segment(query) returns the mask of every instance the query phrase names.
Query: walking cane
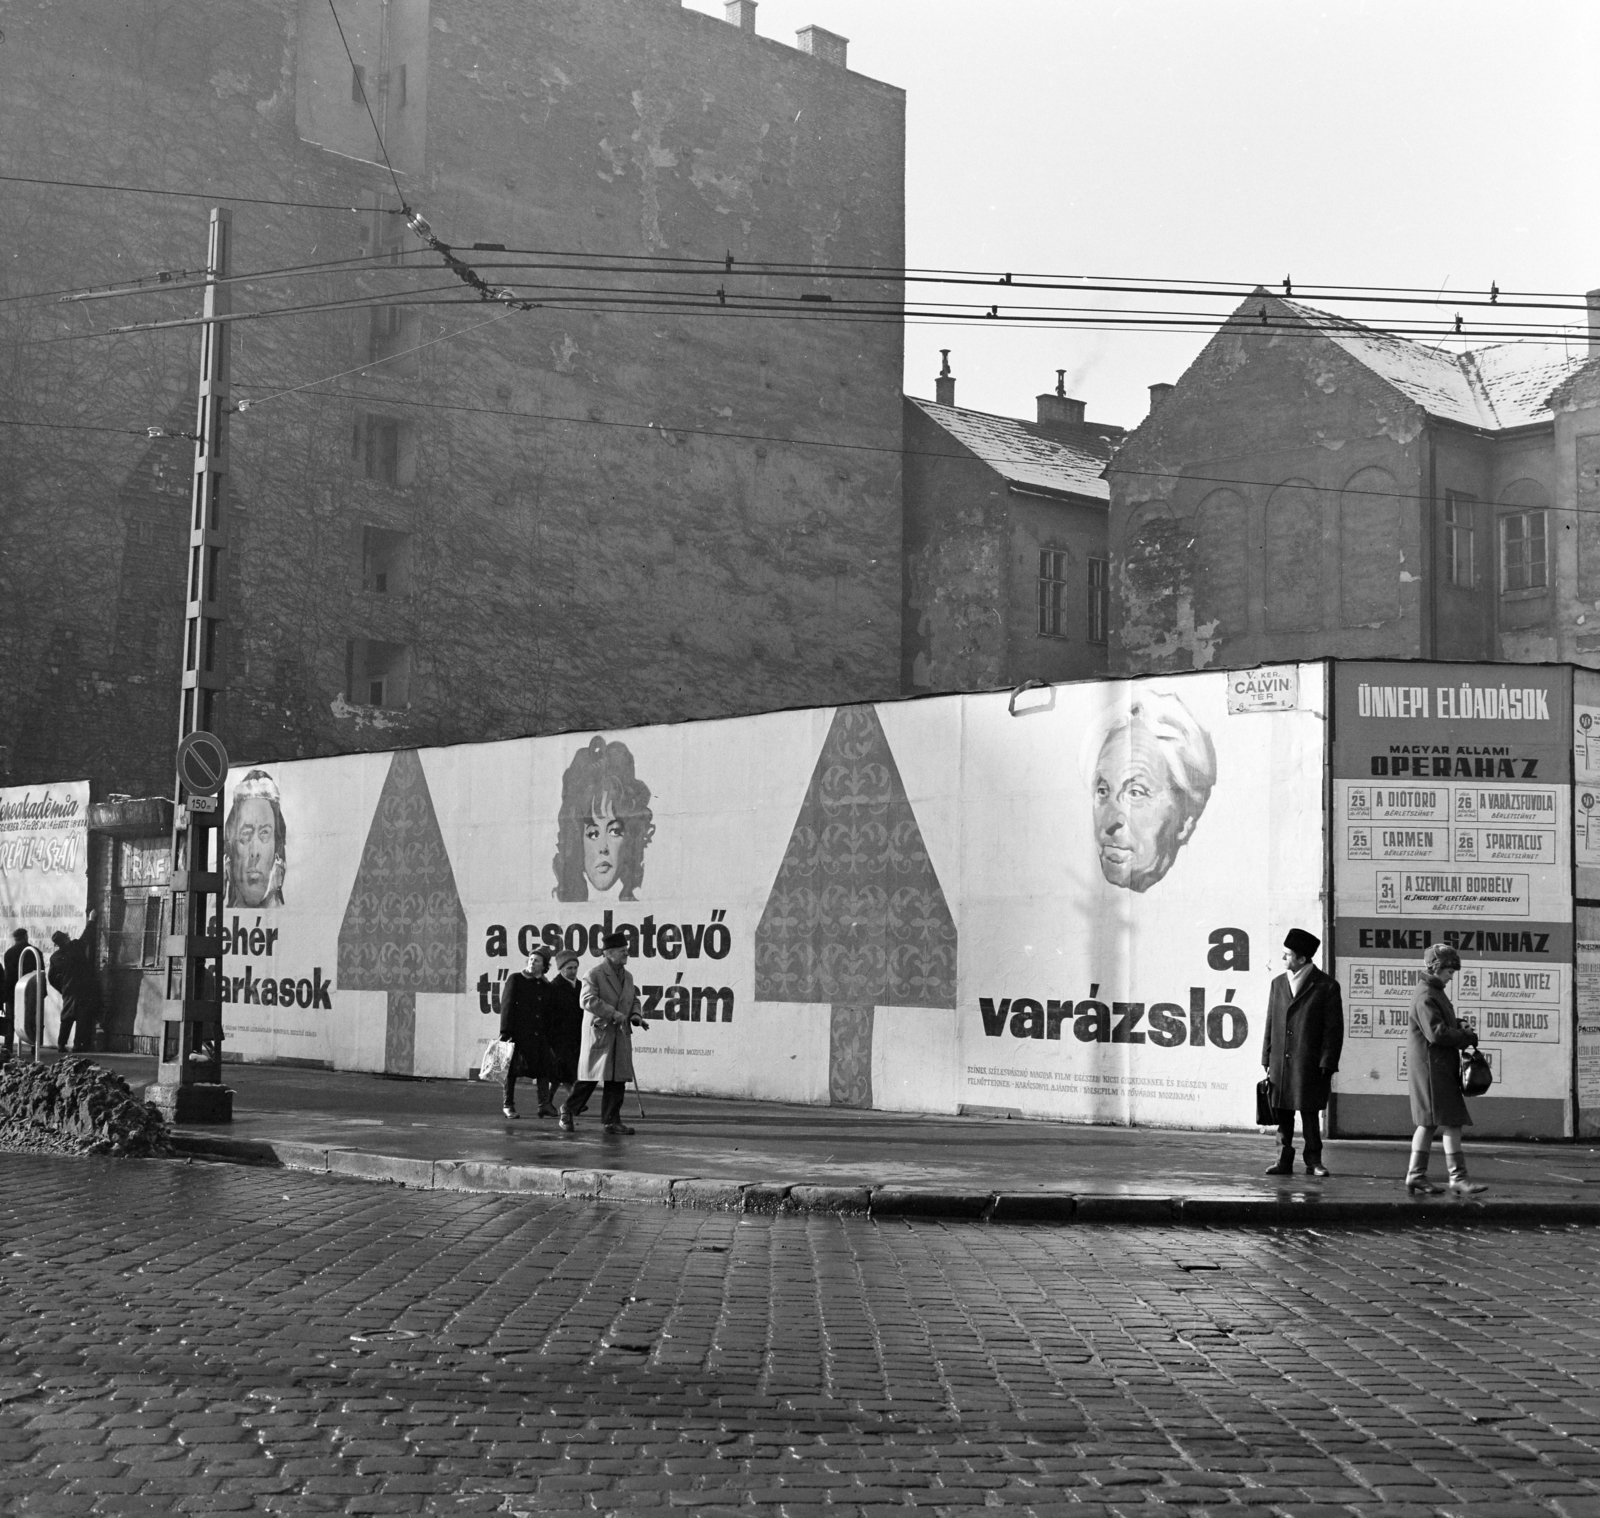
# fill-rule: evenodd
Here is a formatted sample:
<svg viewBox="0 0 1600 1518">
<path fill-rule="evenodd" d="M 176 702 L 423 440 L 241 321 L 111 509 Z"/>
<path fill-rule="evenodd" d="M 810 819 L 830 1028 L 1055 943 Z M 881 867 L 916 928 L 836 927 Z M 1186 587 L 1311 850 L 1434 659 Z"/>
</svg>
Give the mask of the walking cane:
<svg viewBox="0 0 1600 1518">
<path fill-rule="evenodd" d="M 647 1117 L 642 1101 L 642 1093 L 637 1080 L 637 1075 L 635 1071 L 634 1076 L 634 1083 L 636 1095 L 640 1110 L 640 1117 Z"/>
</svg>

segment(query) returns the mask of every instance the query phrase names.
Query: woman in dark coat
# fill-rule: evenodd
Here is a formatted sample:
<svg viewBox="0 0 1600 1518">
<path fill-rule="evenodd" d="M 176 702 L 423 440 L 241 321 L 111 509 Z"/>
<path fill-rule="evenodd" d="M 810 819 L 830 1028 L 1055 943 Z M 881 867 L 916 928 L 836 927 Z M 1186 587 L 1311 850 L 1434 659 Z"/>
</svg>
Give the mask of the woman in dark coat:
<svg viewBox="0 0 1600 1518">
<path fill-rule="evenodd" d="M 514 1045 L 513 1056 L 507 1061 L 503 1086 L 503 1114 L 509 1119 L 517 1118 L 514 1099 L 515 1084 L 519 1074 L 537 1074 L 544 1037 L 544 1010 L 548 983 L 544 979 L 549 957 L 543 949 L 536 948 L 528 954 L 525 969 L 511 974 L 502 985 L 500 993 L 500 1038 Z"/>
<path fill-rule="evenodd" d="M 571 1086 L 577 1078 L 582 1029 L 582 1017 L 578 979 L 579 955 L 565 950 L 556 956 L 556 975 L 546 983 L 546 1050 L 549 1062 L 547 1074 L 539 1080 L 540 1116 L 554 1115 L 556 1109 L 553 1102 L 555 1088 L 560 1085 Z"/>
<path fill-rule="evenodd" d="M 1408 1063 L 1412 1116 L 1416 1125 L 1406 1185 L 1411 1194 L 1439 1194 L 1426 1177 L 1433 1137 L 1442 1130 L 1451 1192 L 1468 1195 L 1486 1189 L 1468 1179 L 1461 1146 L 1461 1129 L 1471 1124 L 1460 1084 L 1461 1051 L 1478 1045 L 1477 1033 L 1460 1022 L 1445 988 L 1462 963 L 1455 948 L 1437 943 L 1425 951 L 1423 972 L 1414 997 L 1410 1021 Z"/>
</svg>

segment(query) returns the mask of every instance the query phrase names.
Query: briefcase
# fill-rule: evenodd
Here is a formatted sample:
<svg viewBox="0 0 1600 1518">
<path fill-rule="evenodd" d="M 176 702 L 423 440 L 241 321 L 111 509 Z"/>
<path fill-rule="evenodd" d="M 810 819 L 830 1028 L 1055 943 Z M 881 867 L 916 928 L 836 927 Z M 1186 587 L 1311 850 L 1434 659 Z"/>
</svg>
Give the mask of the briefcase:
<svg viewBox="0 0 1600 1518">
<path fill-rule="evenodd" d="M 1258 1126 L 1275 1127 L 1279 1124 L 1279 1111 L 1274 1102 L 1270 1079 L 1264 1078 L 1258 1082 L 1256 1089 L 1256 1122 Z"/>
</svg>

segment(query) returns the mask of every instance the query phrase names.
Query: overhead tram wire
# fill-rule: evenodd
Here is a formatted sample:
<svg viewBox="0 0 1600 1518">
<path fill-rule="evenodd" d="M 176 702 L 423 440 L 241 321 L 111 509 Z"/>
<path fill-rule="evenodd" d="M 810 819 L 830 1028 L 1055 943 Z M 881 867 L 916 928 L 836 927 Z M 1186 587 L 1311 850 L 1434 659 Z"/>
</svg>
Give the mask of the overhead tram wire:
<svg viewBox="0 0 1600 1518">
<path fill-rule="evenodd" d="M 0 182 L 145 195 L 298 208 L 339 211 L 361 214 L 364 208 L 345 203 L 304 201 L 280 198 L 234 194 L 214 189 L 192 190 L 64 180 L 44 177 L 0 174 Z"/>
<path fill-rule="evenodd" d="M 614 268 L 618 262 L 755 274 L 786 273 L 816 279 L 862 278 L 927 282 L 969 282 L 1000 287 L 1015 286 L 1018 281 L 1041 282 L 1051 288 L 1090 290 L 1100 287 L 1125 293 L 1191 293 L 1211 296 L 1248 295 L 1260 287 L 1273 291 L 1278 280 L 1215 280 L 1191 276 L 1126 276 L 859 264 L 816 265 L 802 261 L 678 255 L 606 254 L 586 250 L 517 248 L 475 243 L 470 251 L 490 251 L 522 257 L 609 260 L 596 271 Z M 346 212 L 353 214 L 415 215 L 404 196 L 367 103 L 389 174 L 403 203 L 401 207 L 364 207 L 342 202 L 301 200 L 235 193 L 214 188 L 193 189 L 69 180 L 54 177 L 0 174 L 0 182 L 167 197 Z M 1367 299 L 1416 297 L 1416 304 L 1474 305 L 1481 303 L 1503 306 L 1517 302 L 1550 301 L 1563 303 L 1551 309 L 1587 310 L 1581 292 L 1466 290 L 1446 296 L 1435 287 L 1296 282 L 1288 299 Z"/>
<path fill-rule="evenodd" d="M 908 457 L 1005 463 L 1006 456 L 985 454 L 974 449 L 955 452 L 884 445 L 732 431 L 651 421 L 645 422 L 519 411 L 513 409 L 427 401 L 405 396 L 346 390 L 316 390 L 305 387 L 291 387 L 279 394 L 295 393 L 301 397 L 345 400 L 562 425 L 602 427 L 655 434 L 697 436 L 713 439 Z M 1119 469 L 1114 456 L 1105 467 L 1108 472 L 1203 484 L 1236 486 L 1271 491 L 1283 482 L 1175 471 Z M 1342 487 L 1312 487 L 1338 493 L 1425 504 L 1430 498 L 1414 492 Z M 1562 507 L 1573 515 L 1600 515 L 1600 507 Z"/>
<path fill-rule="evenodd" d="M 597 290 L 565 299 L 527 300 L 517 298 L 502 302 L 515 309 L 584 314 L 623 314 L 796 322 L 815 321 L 991 328 L 1198 335 L 1229 329 L 1237 335 L 1277 338 L 1297 334 L 1328 336 L 1328 327 L 1317 323 L 1271 320 L 1259 324 L 1238 313 L 1206 317 L 1142 317 L 1119 320 L 1108 314 L 1075 314 L 1054 308 L 1003 310 L 920 310 L 916 308 L 862 309 L 839 303 L 821 304 L 769 301 L 728 305 L 713 297 L 665 299 L 645 292 L 632 296 Z M 484 304 L 482 298 L 423 298 L 460 288 L 449 283 L 381 296 L 364 295 L 232 314 L 219 320 L 246 321 L 285 318 L 343 309 L 474 306 Z M 1363 328 L 1369 335 L 1547 344 L 1587 342 L 1585 328 L 1463 328 L 1435 324 Z M 194 316 L 13 341 L 12 346 L 41 346 L 200 326 L 206 318 Z"/>
</svg>

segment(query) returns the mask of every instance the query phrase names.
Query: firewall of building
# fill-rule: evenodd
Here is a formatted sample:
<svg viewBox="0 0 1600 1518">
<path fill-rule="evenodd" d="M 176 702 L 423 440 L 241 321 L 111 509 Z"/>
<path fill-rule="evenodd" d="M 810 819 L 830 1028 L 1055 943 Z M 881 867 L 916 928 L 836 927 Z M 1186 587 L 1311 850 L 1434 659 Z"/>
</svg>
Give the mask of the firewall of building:
<svg viewBox="0 0 1600 1518">
<path fill-rule="evenodd" d="M 8 12 L 0 58 L 0 156 L 9 174 L 195 192 L 189 198 L 9 184 L 0 273 L 0 331 L 22 358 L 0 374 L 0 405 L 13 421 L 0 445 L 0 784 L 89 776 L 98 795 L 171 789 L 198 338 L 193 326 L 92 339 L 85 334 L 196 314 L 209 208 L 218 192 L 326 207 L 233 202 L 234 309 L 319 308 L 233 326 L 227 687 L 218 727 L 236 757 L 261 760 L 879 699 L 899 690 L 901 594 L 901 326 L 826 319 L 829 297 L 900 301 L 899 278 L 840 282 L 827 266 L 902 267 L 904 94 L 845 67 L 844 41 L 815 29 L 793 47 L 662 0 L 340 0 L 350 66 L 325 0 L 70 0 Z M 366 109 L 370 103 L 406 199 L 488 280 L 541 304 L 526 312 L 483 303 L 407 230 Z M 11 298 L 70 287 L 139 291 L 93 302 Z M 618 265 L 616 255 L 701 259 L 664 276 Z M 629 310 L 642 293 L 683 292 L 699 309 Z M 719 293 L 772 308 L 746 317 L 718 310 Z M 758 260 L 796 266 L 794 276 L 744 270 Z M 605 287 L 605 300 L 572 300 L 573 287 Z"/>
<path fill-rule="evenodd" d="M 1470 349 L 1429 347 L 1257 290 L 1212 339 L 1175 386 L 1152 386 L 1153 408 L 1110 464 L 1109 546 L 1116 567 L 1109 663 L 1113 673 L 1220 667 L 1327 656 L 1600 662 L 1600 358 L 1600 344 L 1508 344 Z"/>
</svg>

